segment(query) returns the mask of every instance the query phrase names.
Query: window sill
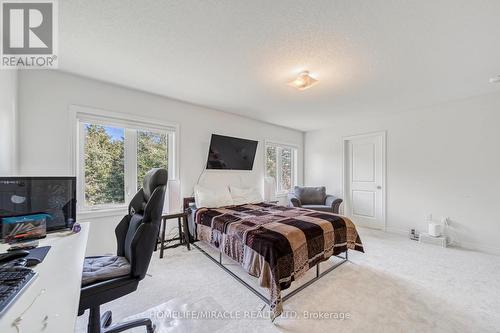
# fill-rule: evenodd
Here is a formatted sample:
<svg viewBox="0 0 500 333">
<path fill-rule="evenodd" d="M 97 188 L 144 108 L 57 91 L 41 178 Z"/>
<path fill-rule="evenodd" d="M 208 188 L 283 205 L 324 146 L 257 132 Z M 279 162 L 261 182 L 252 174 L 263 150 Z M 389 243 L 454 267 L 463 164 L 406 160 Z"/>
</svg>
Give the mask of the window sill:
<svg viewBox="0 0 500 333">
<path fill-rule="evenodd" d="M 86 220 L 96 218 L 100 218 L 104 217 L 113 216 L 125 215 L 127 212 L 127 206 L 118 206 L 120 207 L 106 208 L 87 210 L 83 210 L 77 211 L 77 221 L 82 220 Z"/>
</svg>

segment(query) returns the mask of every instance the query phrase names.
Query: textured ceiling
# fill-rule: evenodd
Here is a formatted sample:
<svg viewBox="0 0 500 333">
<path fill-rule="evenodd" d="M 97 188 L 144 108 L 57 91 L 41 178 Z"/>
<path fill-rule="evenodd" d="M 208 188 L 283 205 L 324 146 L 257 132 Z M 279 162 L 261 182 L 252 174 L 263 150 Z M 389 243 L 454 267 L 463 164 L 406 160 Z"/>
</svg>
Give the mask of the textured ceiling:
<svg viewBox="0 0 500 333">
<path fill-rule="evenodd" d="M 363 0 L 338 1 L 232 0 L 127 1 L 121 0 L 63 0 L 59 2 L 60 24 L 60 69 L 66 71 L 135 88 L 301 130 L 307 130 L 330 126 L 340 117 L 355 113 L 397 112 L 459 98 L 497 91 L 500 86 L 488 83 L 489 78 L 500 73 L 500 1 L 424 0 L 415 1 Z M 285 84 L 304 68 L 310 70 L 321 82 L 305 92 L 296 90 Z"/>
</svg>

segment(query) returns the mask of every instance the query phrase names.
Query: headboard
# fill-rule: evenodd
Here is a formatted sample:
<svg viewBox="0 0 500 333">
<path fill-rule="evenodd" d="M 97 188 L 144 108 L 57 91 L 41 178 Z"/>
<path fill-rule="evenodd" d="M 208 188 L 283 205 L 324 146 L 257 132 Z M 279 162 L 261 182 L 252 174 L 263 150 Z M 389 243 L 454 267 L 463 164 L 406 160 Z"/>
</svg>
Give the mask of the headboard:
<svg viewBox="0 0 500 333">
<path fill-rule="evenodd" d="M 207 188 L 218 188 L 230 186 L 234 186 L 244 188 L 253 187 L 257 187 L 262 190 L 263 188 L 263 176 L 258 173 L 254 171 L 218 170 L 205 170 L 201 175 L 197 185 Z"/>
</svg>

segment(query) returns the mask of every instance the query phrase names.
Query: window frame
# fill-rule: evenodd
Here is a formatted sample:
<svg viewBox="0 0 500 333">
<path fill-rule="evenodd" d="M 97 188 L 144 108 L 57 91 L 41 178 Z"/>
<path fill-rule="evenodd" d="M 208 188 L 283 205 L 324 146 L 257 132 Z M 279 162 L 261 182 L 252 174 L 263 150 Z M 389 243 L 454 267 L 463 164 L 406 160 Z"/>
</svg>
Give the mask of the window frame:
<svg viewBox="0 0 500 333">
<path fill-rule="evenodd" d="M 70 107 L 72 126 L 74 129 L 72 137 L 73 144 L 72 159 L 73 163 L 72 168 L 77 178 L 77 212 L 82 213 L 122 211 L 128 207 L 128 204 L 135 194 L 137 186 L 137 131 L 140 130 L 167 134 L 168 168 L 169 180 L 175 180 L 179 179 L 179 165 L 178 161 L 179 143 L 179 125 L 154 119 L 104 110 L 72 105 Z M 84 149 L 85 145 L 84 135 L 86 123 L 124 128 L 124 189 L 125 199 L 123 204 L 107 204 L 87 206 L 85 202 L 85 159 Z"/>
<path fill-rule="evenodd" d="M 292 188 L 298 184 L 298 158 L 299 146 L 294 144 L 271 141 L 266 140 L 264 147 L 264 173 L 267 178 L 267 151 L 268 147 L 276 148 L 276 177 L 275 181 L 276 185 L 276 196 L 286 196 Z M 292 149 L 292 181 L 291 188 L 287 190 L 280 190 L 280 185 L 281 181 L 280 170 L 282 164 L 280 151 L 283 149 Z"/>
</svg>

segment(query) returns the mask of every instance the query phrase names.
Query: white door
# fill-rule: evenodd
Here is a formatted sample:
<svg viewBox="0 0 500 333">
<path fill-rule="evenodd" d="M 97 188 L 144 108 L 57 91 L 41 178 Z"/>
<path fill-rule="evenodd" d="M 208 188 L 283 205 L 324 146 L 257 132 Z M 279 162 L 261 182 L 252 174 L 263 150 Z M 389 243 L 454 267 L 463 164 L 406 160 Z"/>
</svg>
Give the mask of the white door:
<svg viewBox="0 0 500 333">
<path fill-rule="evenodd" d="M 344 170 L 345 197 L 346 201 L 345 208 L 345 214 L 352 219 L 355 224 L 367 227 L 381 229 L 385 229 L 385 132 L 346 138 L 344 140 L 345 163 Z"/>
</svg>

